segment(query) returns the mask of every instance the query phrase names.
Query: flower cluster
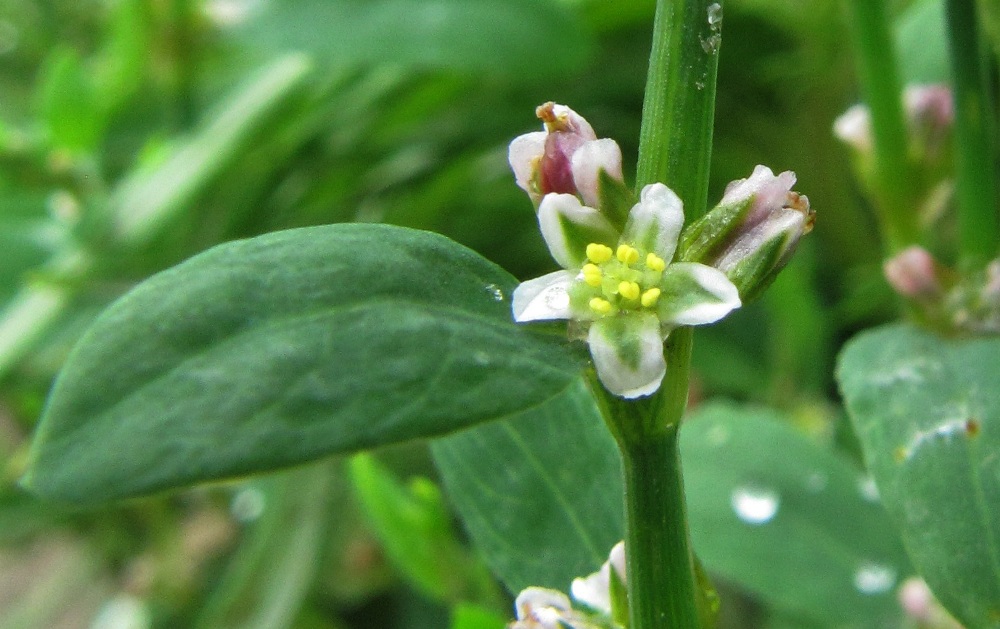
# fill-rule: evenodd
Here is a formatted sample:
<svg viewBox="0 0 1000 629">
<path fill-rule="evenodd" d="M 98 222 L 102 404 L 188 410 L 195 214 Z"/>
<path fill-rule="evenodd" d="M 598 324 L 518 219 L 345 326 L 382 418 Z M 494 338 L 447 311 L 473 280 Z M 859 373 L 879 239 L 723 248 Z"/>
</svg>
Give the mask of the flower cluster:
<svg viewBox="0 0 1000 629">
<path fill-rule="evenodd" d="M 760 166 L 749 179 L 734 183 L 718 207 L 684 233 L 684 251 L 677 251 L 685 216 L 681 199 L 662 182 L 644 186 L 637 200 L 623 182 L 621 150 L 612 139 L 598 139 L 589 123 L 567 107 L 548 102 L 536 110 L 545 130 L 519 136 L 510 145 L 509 160 L 517 182 L 535 202 L 540 230 L 553 258 L 564 269 L 520 284 L 513 295 L 513 315 L 517 322 L 569 319 L 589 345 L 596 373 L 607 390 L 623 398 L 647 397 L 658 389 L 667 370 L 662 344 L 675 327 L 715 323 L 762 289 L 784 265 L 800 236 L 811 228 L 812 216 L 806 199 L 790 191 L 795 175 L 786 172 L 777 177 L 768 169 Z"/>
<path fill-rule="evenodd" d="M 994 334 L 1000 332 L 1000 259 L 991 260 L 985 267 L 958 271 L 938 261 L 923 247 L 911 246 L 901 251 L 884 263 L 883 270 L 888 283 L 901 296 L 912 304 L 914 313 L 926 324 L 946 333 Z"/>
<path fill-rule="evenodd" d="M 608 561 L 603 564 L 599 571 L 586 577 L 574 579 L 571 588 L 572 600 L 578 604 L 575 609 L 569 597 L 559 591 L 537 587 L 529 587 L 520 593 L 515 602 L 517 620 L 508 625 L 508 629 L 620 629 L 619 619 L 627 617 L 627 604 L 624 542 L 619 542 L 611 551 Z"/>
<path fill-rule="evenodd" d="M 908 157 L 913 167 L 911 186 L 912 197 L 918 205 L 916 209 L 923 224 L 928 226 L 939 220 L 947 209 L 952 193 L 952 183 L 954 106 L 951 90 L 945 85 L 915 85 L 906 86 L 902 98 L 906 125 Z M 835 120 L 833 130 L 835 136 L 851 149 L 855 172 L 870 196 L 877 198 L 876 169 L 871 113 L 867 106 L 856 103 Z"/>
</svg>

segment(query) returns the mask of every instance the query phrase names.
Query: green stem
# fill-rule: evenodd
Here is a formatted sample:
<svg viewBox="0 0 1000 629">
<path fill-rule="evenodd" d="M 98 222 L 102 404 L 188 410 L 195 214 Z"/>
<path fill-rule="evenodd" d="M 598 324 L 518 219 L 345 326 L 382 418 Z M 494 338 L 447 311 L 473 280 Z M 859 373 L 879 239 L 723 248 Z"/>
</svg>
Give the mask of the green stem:
<svg viewBox="0 0 1000 629">
<path fill-rule="evenodd" d="M 715 102 L 717 68 L 721 38 L 722 0 L 658 0 L 643 111 L 637 170 L 637 190 L 649 183 L 662 182 L 671 187 L 684 202 L 688 221 L 698 218 L 706 209 Z"/>
<path fill-rule="evenodd" d="M 659 391 L 650 397 L 627 401 L 609 394 L 591 374 L 591 386 L 604 416 L 619 445 L 623 460 L 626 503 L 626 546 L 630 629 L 700 628 L 698 589 L 688 532 L 680 461 L 677 447 L 680 422 L 687 403 L 692 335 L 690 327 L 672 331 L 665 348 L 667 373 Z M 667 184 L 684 200 L 687 221 L 701 216 L 706 211 L 723 2 L 719 0 L 657 0 L 640 138 L 636 189 L 657 181 Z"/>
<path fill-rule="evenodd" d="M 901 96 L 902 90 L 889 28 L 887 11 L 884 0 L 849 0 L 850 15 L 863 95 L 870 111 L 875 157 L 875 184 L 878 195 L 876 207 L 890 254 L 916 242 L 919 235 L 915 200 L 910 193 L 913 167 L 908 157 L 907 135 Z"/>
<path fill-rule="evenodd" d="M 699 593 L 688 529 L 680 459 L 677 447 L 680 421 L 686 407 L 692 335 L 692 328 L 681 328 L 671 333 L 666 348 L 668 371 L 660 390 L 655 396 L 633 400 L 623 400 L 606 392 L 591 372 L 591 385 L 600 409 L 619 446 L 623 463 L 625 490 L 627 575 L 629 599 L 629 629 L 696 628 L 702 626 L 699 610 Z"/>
<path fill-rule="evenodd" d="M 976 7 L 973 0 L 947 0 L 946 5 L 955 108 L 956 150 L 956 176 L 961 262 L 966 265 L 979 265 L 996 256 L 1000 245 L 1000 221 L 997 214 L 997 192 L 995 183 L 996 159 L 994 139 L 993 108 L 988 87 L 988 67 L 977 21 Z"/>
<path fill-rule="evenodd" d="M 630 627 L 640 629 L 694 628 L 699 626 L 693 558 L 690 548 L 678 447 L 679 425 L 675 424 L 666 431 L 622 450 L 625 484 L 625 494 L 627 521 L 626 543 L 629 589 Z"/>
</svg>

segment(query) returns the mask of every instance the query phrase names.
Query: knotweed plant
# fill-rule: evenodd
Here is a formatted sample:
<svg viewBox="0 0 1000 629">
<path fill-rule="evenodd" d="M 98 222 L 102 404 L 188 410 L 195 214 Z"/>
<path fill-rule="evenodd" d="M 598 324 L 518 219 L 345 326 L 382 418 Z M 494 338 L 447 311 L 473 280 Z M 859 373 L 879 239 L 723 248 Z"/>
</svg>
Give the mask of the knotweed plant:
<svg viewBox="0 0 1000 629">
<path fill-rule="evenodd" d="M 707 629 L 715 626 L 720 602 L 709 575 L 718 575 L 768 609 L 768 626 L 852 627 L 947 626 L 996 627 L 1000 616 L 1000 344 L 1000 224 L 997 188 L 995 60 L 979 36 L 998 23 L 988 1 L 946 0 L 953 83 L 902 89 L 882 0 L 848 0 L 865 100 L 831 125 L 851 155 L 860 189 L 874 213 L 881 249 L 837 288 L 849 293 L 833 309 L 801 298 L 809 271 L 829 273 L 823 248 L 810 251 L 817 263 L 753 306 L 790 262 L 816 217 L 793 172 L 748 162 L 712 206 L 709 189 L 717 67 L 722 44 L 722 1 L 658 0 L 637 154 L 629 155 L 567 105 L 545 102 L 534 111 L 543 128 L 515 137 L 507 149 L 514 182 L 529 198 L 509 212 L 533 213 L 551 261 L 542 276 L 520 280 L 483 256 L 438 233 L 383 224 L 354 222 L 286 230 L 216 246 L 138 284 L 97 317 L 65 359 L 24 462 L 23 486 L 50 500 L 87 506 L 215 481 L 246 483 L 252 475 L 279 471 L 265 495 L 279 506 L 265 531 L 290 530 L 296 537 L 272 552 L 274 566 L 248 551 L 281 595 L 259 597 L 286 613 L 273 626 L 292 626 L 291 589 L 303 601 L 324 529 L 336 478 L 346 477 L 377 528 L 387 555 L 418 590 L 455 609 L 455 629 Z M 867 320 L 851 307 L 881 291 L 883 319 L 897 307 L 909 321 L 882 326 L 847 342 L 836 369 L 845 412 L 824 380 L 809 403 L 773 410 L 721 402 L 688 411 L 693 344 L 702 337 L 724 346 L 706 371 L 735 371 L 758 401 L 771 399 L 746 352 L 719 329 L 698 331 L 731 315 L 745 341 L 761 326 L 791 329 L 781 338 L 809 342 L 829 324 L 842 339 Z M 149 246 L 151 232 L 202 180 L 163 194 L 163 178 L 142 173 L 119 194 L 136 212 L 89 216 L 71 237 L 95 241 L 56 259 L 49 271 L 66 284 L 122 263 L 93 255 L 106 242 L 128 251 Z M 65 293 L 34 287 L 0 321 L 0 367 L 21 349 L 16 324 L 38 333 L 66 302 Z M 402 487 L 364 451 L 419 440 L 427 442 L 445 490 L 425 479 Z M 298 84 L 310 64 L 294 55 L 262 75 L 257 91 L 234 102 L 276 118 L 264 104 L 280 86 Z M 206 146 L 248 144 L 252 129 L 234 124 L 235 117 L 208 128 Z M 163 170 L 188 174 L 188 152 L 179 150 Z M 455 533 L 447 495 L 477 552 Z M 515 598 L 513 611 L 479 556 Z M 68 76 L 83 67 L 75 57 L 56 67 Z M 161 201 L 145 208 L 142 195 L 159 188 Z M 202 164 L 219 170 L 226 158 L 212 155 Z"/>
</svg>

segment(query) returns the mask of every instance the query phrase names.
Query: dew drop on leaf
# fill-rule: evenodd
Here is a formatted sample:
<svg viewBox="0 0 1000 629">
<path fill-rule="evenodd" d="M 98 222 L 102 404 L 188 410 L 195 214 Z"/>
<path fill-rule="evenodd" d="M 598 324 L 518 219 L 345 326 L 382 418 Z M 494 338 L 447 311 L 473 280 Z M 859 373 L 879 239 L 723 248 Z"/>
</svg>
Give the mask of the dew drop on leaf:
<svg viewBox="0 0 1000 629">
<path fill-rule="evenodd" d="M 503 301 L 504 297 L 503 293 L 499 286 L 495 284 L 488 284 L 484 289 L 497 301 Z"/>
<path fill-rule="evenodd" d="M 861 495 L 864 499 L 870 502 L 879 502 L 880 498 L 880 494 L 874 479 L 870 476 L 864 476 L 858 480 L 858 488 Z"/>
<path fill-rule="evenodd" d="M 232 498 L 230 505 L 230 512 L 233 518 L 239 522 L 244 523 L 252 522 L 258 518 L 263 514 L 266 504 L 265 496 L 262 491 L 255 487 L 245 487 L 237 492 Z"/>
<path fill-rule="evenodd" d="M 737 516 L 743 521 L 749 524 L 758 525 L 764 524 L 772 520 L 777 513 L 780 502 L 779 496 L 774 490 L 752 486 L 744 486 L 734 489 L 731 498 L 731 505 Z"/>
<path fill-rule="evenodd" d="M 873 562 L 864 562 L 856 571 L 854 577 L 854 584 L 858 591 L 864 594 L 871 595 L 884 593 L 889 590 L 895 585 L 897 577 L 896 571 L 891 567 Z"/>
</svg>

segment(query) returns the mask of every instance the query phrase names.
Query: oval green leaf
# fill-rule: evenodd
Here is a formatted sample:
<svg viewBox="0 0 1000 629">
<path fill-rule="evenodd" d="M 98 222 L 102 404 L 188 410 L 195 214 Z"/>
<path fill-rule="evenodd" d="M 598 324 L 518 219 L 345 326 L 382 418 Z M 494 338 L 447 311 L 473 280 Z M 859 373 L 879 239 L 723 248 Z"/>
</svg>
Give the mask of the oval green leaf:
<svg viewBox="0 0 1000 629">
<path fill-rule="evenodd" d="M 907 325 L 892 325 L 859 335 L 846 346 L 839 363 L 838 379 L 870 469 L 889 510 L 898 523 L 913 562 L 937 596 L 955 617 L 968 627 L 996 627 L 1000 618 L 1000 473 L 1000 339 L 945 340 Z"/>
<path fill-rule="evenodd" d="M 291 230 L 220 245 L 140 284 L 103 313 L 74 349 L 54 386 L 31 450 L 26 485 L 45 497 L 79 503 L 127 497 L 201 481 L 275 469 L 330 455 L 444 433 L 516 413 L 557 395 L 577 377 L 580 365 L 560 338 L 540 336 L 512 323 L 509 298 L 516 282 L 509 274 L 473 252 L 441 236 L 392 226 L 351 224 Z"/>
<path fill-rule="evenodd" d="M 491 569 L 514 594 L 531 585 L 567 590 L 573 578 L 596 571 L 623 534 L 623 500 L 620 486 L 621 464 L 614 441 L 605 427 L 586 388 L 580 383 L 558 398 L 507 421 L 480 426 L 432 442 L 432 452 L 449 497 L 456 506 L 464 524 Z"/>
<path fill-rule="evenodd" d="M 767 605 L 823 627 L 882 627 L 900 623 L 894 588 L 911 570 L 901 543 L 884 510 L 869 493 L 852 465 L 802 436 L 775 412 L 723 404 L 709 404 L 698 409 L 685 423 L 680 437 L 693 546 L 707 569 L 753 592 Z M 616 447 L 585 388 L 579 386 L 543 406 L 504 422 L 479 426 L 431 443 L 445 486 L 476 546 L 512 593 L 534 584 L 566 591 L 574 577 L 594 572 L 623 533 L 621 467 Z"/>
</svg>

